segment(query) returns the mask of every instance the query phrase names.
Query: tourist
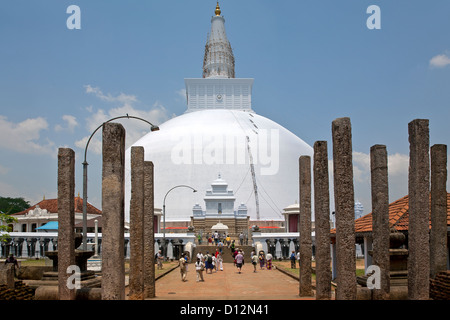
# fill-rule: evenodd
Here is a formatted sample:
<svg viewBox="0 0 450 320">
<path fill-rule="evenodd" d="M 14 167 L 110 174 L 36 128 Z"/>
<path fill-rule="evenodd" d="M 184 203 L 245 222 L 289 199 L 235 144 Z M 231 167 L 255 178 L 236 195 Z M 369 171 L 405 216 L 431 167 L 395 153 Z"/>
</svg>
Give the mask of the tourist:
<svg viewBox="0 0 450 320">
<path fill-rule="evenodd" d="M 235 249 L 235 240 L 232 240 L 231 245 L 229 246 L 231 250 L 232 253 L 234 253 Z"/>
<path fill-rule="evenodd" d="M 187 276 L 186 261 L 185 257 L 185 253 L 184 252 L 179 260 L 179 262 L 181 277 L 182 281 L 185 282 L 187 281 L 186 276 Z"/>
<path fill-rule="evenodd" d="M 205 265 L 203 261 L 199 258 L 197 258 L 197 260 L 195 264 L 197 278 L 197 282 L 202 281 L 204 281 L 203 275 L 203 271 L 205 267 Z"/>
<path fill-rule="evenodd" d="M 218 268 L 219 269 L 221 270 L 219 271 L 223 271 L 223 262 L 222 253 L 221 255 L 220 251 L 216 257 L 216 272 Z"/>
<path fill-rule="evenodd" d="M 199 253 L 197 255 L 197 259 L 199 259 L 203 262 L 204 261 L 204 257 L 201 251 L 199 251 Z"/>
<path fill-rule="evenodd" d="M 190 261 L 189 256 L 188 254 L 184 253 L 185 261 L 186 261 L 185 265 L 186 269 L 186 273 L 188 270 L 188 265 Z"/>
<path fill-rule="evenodd" d="M 236 266 L 238 269 L 239 275 L 241 272 L 241 270 L 244 263 L 244 257 L 241 252 L 240 250 L 236 256 L 235 260 L 236 262 Z"/>
<path fill-rule="evenodd" d="M 239 242 L 241 246 L 245 243 L 243 243 L 244 239 L 244 234 L 241 232 L 239 235 Z"/>
<path fill-rule="evenodd" d="M 214 241 L 216 246 L 217 246 L 219 239 L 219 233 L 216 231 L 215 230 L 214 237 Z"/>
<path fill-rule="evenodd" d="M 209 246 L 212 245 L 212 236 L 208 238 L 208 244 Z"/>
<path fill-rule="evenodd" d="M 296 268 L 296 256 L 295 251 L 292 251 L 290 258 L 291 264 L 291 268 L 294 269 Z"/>
<path fill-rule="evenodd" d="M 259 259 L 260 265 L 260 269 L 263 270 L 264 268 L 265 262 L 265 258 L 264 251 L 261 250 L 259 253 L 258 257 Z"/>
<path fill-rule="evenodd" d="M 162 252 L 160 249 L 156 255 L 157 261 L 157 269 L 163 269 L 163 262 L 164 256 L 163 258 Z"/>
<path fill-rule="evenodd" d="M 202 242 L 202 238 L 200 232 L 197 236 L 198 242 L 200 246 Z"/>
<path fill-rule="evenodd" d="M 254 272 L 256 272 L 256 268 L 258 260 L 258 256 L 256 254 L 252 254 L 251 258 L 252 264 L 254 268 Z M 252 253 L 254 253 L 253 251 Z"/>
<path fill-rule="evenodd" d="M 220 239 L 218 245 L 219 251 L 222 255 L 223 251 L 223 247 L 224 245 L 222 241 Z"/>
<path fill-rule="evenodd" d="M 266 256 L 266 266 L 267 270 L 271 270 L 272 268 L 272 261 L 273 257 L 271 253 L 269 252 Z"/>
<path fill-rule="evenodd" d="M 225 238 L 227 245 L 228 249 L 229 248 L 231 243 L 231 239 L 229 235 L 227 234 L 226 238 Z"/>
<path fill-rule="evenodd" d="M 214 254 L 212 257 L 212 270 L 216 270 L 214 271 L 217 272 L 216 263 L 216 258 Z M 212 271 L 211 272 L 212 274 Z"/>
<path fill-rule="evenodd" d="M 299 266 L 300 269 L 300 252 L 297 252 L 297 259 Z"/>
<path fill-rule="evenodd" d="M 211 274 L 212 274 L 212 255 L 207 252 L 206 255 L 205 260 L 205 264 L 206 272 L 207 274 L 209 269 Z"/>
</svg>

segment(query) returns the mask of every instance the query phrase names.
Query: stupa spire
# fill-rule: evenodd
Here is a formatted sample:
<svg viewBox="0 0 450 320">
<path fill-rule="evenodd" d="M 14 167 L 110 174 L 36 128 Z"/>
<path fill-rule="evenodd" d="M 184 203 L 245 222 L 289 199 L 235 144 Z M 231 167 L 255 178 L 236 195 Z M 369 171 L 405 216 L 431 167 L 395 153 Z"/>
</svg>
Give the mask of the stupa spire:
<svg viewBox="0 0 450 320">
<path fill-rule="evenodd" d="M 216 16 L 220 16 L 221 12 L 218 0 L 217 3 L 215 11 Z"/>
<path fill-rule="evenodd" d="M 205 51 L 203 65 L 203 78 L 208 78 L 212 77 L 219 78 L 235 78 L 235 61 L 231 46 L 227 38 L 225 27 L 225 20 L 223 16 L 221 16 L 221 10 L 218 2 L 216 3 L 215 15 L 211 19 L 211 31 L 208 37 L 205 47 Z"/>
</svg>

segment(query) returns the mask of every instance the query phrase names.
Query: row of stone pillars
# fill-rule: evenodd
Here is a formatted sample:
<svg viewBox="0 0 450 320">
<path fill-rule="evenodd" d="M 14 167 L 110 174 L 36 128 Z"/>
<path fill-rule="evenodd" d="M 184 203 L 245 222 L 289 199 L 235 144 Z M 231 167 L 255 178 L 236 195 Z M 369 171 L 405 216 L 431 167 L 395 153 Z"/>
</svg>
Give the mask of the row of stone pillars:
<svg viewBox="0 0 450 320">
<path fill-rule="evenodd" d="M 447 195 L 446 187 L 447 177 L 447 145 L 435 145 L 431 147 L 431 189 L 430 177 L 429 120 L 417 119 L 410 122 L 408 126 L 410 149 L 410 159 L 408 185 L 409 198 L 408 263 L 408 298 L 412 300 L 429 299 L 429 279 L 441 271 L 445 271 L 447 267 Z M 355 300 L 357 296 L 357 284 L 356 279 L 354 197 L 351 124 L 349 118 L 340 118 L 332 121 L 333 163 L 335 208 L 336 224 L 336 255 L 337 279 L 336 300 Z M 375 288 L 373 294 L 374 299 L 388 299 L 390 290 L 389 275 L 389 237 L 390 233 L 389 216 L 388 163 L 386 145 L 373 145 L 370 150 L 372 203 L 373 261 L 380 271 L 380 279 L 379 288 Z M 314 145 L 314 165 L 313 169 L 316 249 L 316 299 L 331 299 L 330 244 L 328 158 L 326 141 L 317 141 Z M 311 275 L 311 161 L 310 156 L 301 156 L 299 160 L 300 218 L 300 255 L 301 263 L 299 287 L 300 296 L 312 296 Z M 430 232 L 430 211 L 432 228 Z"/>
<path fill-rule="evenodd" d="M 101 294 L 102 300 L 125 300 L 125 268 L 124 245 L 124 203 L 125 181 L 125 130 L 121 124 L 113 123 L 105 123 L 103 127 L 102 148 L 103 161 L 102 172 L 102 244 L 103 248 Z M 153 162 L 144 161 L 144 147 L 131 147 L 131 179 L 132 191 L 130 205 L 130 256 L 129 299 L 135 300 L 155 297 L 154 243 L 153 220 L 154 211 Z M 58 262 L 59 300 L 75 300 L 77 287 L 69 285 L 73 273 L 68 272 L 69 267 L 75 265 L 74 226 L 75 152 L 69 148 L 60 148 L 58 154 L 58 205 L 59 221 L 58 244 Z"/>
</svg>

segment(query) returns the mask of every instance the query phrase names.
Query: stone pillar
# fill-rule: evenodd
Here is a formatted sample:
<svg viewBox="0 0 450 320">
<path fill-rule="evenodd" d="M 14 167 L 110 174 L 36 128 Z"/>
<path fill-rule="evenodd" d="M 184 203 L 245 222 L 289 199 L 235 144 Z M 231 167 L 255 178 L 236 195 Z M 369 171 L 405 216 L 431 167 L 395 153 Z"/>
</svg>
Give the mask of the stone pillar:
<svg viewBox="0 0 450 320">
<path fill-rule="evenodd" d="M 144 203 L 144 276 L 144 298 L 155 298 L 155 253 L 154 226 L 154 167 L 153 163 L 149 161 L 144 161 L 144 192 L 145 196 Z"/>
<path fill-rule="evenodd" d="M 74 236 L 75 214 L 74 194 L 75 188 L 75 154 L 73 150 L 69 148 L 58 148 L 58 176 L 57 180 L 58 188 L 58 252 L 58 291 L 60 300 L 75 300 L 76 294 L 75 283 L 71 287 L 67 282 L 72 273 L 66 271 L 68 267 L 75 265 L 75 240 Z"/>
<path fill-rule="evenodd" d="M 299 158 L 300 178 L 299 176 L 300 184 L 300 207 L 299 226 L 300 236 L 299 240 L 300 244 L 300 267 L 299 296 L 313 296 L 312 287 L 312 277 L 311 273 L 312 271 L 311 264 L 312 260 L 311 217 L 311 158 L 308 156 L 302 156 Z"/>
<path fill-rule="evenodd" d="M 375 288 L 373 294 L 374 299 L 381 300 L 385 300 L 389 298 L 390 284 L 390 262 L 389 247 L 390 241 L 389 212 L 388 166 L 388 160 L 386 146 L 382 145 L 373 145 L 370 150 L 371 178 L 372 208 L 373 254 L 373 264 L 380 268 L 380 289 Z M 368 254 L 366 250 L 366 255 Z"/>
<path fill-rule="evenodd" d="M 103 144 L 102 148 L 103 156 L 102 181 L 102 248 L 102 300 L 125 300 L 125 294 L 124 234 L 124 175 L 125 153 L 125 130 L 121 124 L 113 123 L 105 123 L 103 126 Z"/>
<path fill-rule="evenodd" d="M 433 279 L 437 273 L 447 270 L 447 257 L 448 253 L 447 246 L 447 193 L 446 189 L 447 177 L 447 146 L 442 144 L 431 146 L 431 224 L 432 228 L 430 234 L 430 274 Z"/>
<path fill-rule="evenodd" d="M 338 118 L 332 122 L 333 156 L 334 180 L 335 204 L 336 230 L 336 240 L 337 278 L 336 299 L 341 300 L 356 300 L 356 276 L 355 271 L 356 267 L 355 250 L 355 226 L 353 173 L 351 124 L 349 118 Z"/>
<path fill-rule="evenodd" d="M 130 263 L 129 286 L 129 300 L 141 300 L 144 298 L 143 294 L 144 248 L 144 147 L 131 147 L 131 188 L 130 211 Z"/>
<path fill-rule="evenodd" d="M 314 145 L 314 194 L 315 226 L 315 233 L 316 253 L 315 257 L 316 265 L 316 300 L 324 300 L 331 299 L 331 273 L 330 266 L 331 262 L 330 243 L 330 210 L 329 187 L 328 154 L 326 141 L 316 141 Z"/>
<path fill-rule="evenodd" d="M 429 234 L 430 197 L 429 188 L 429 121 L 425 119 L 417 119 L 410 122 L 408 126 L 409 131 L 410 157 L 408 186 L 409 192 L 409 219 L 408 242 L 409 255 L 408 260 L 408 298 L 412 300 L 425 300 L 429 299 L 429 279 L 430 267 Z"/>
</svg>

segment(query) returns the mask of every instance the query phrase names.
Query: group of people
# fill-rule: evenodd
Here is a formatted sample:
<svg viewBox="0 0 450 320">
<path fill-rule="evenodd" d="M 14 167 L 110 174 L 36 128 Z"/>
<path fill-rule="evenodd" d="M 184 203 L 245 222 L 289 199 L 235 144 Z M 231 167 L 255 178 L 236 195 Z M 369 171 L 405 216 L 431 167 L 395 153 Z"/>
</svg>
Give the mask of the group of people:
<svg viewBox="0 0 450 320">
<path fill-rule="evenodd" d="M 207 233 L 205 235 L 206 242 L 210 245 L 221 246 L 225 246 L 230 247 L 233 243 L 234 245 L 235 240 L 231 240 L 230 235 L 225 233 L 221 234 L 217 231 L 215 231 L 215 232 L 211 234 Z M 239 239 L 239 244 L 241 245 L 248 244 L 248 239 L 246 235 L 245 234 L 241 232 L 238 237 Z M 202 235 L 198 233 L 197 238 L 199 244 L 202 244 Z"/>
<path fill-rule="evenodd" d="M 229 247 L 231 243 L 231 239 L 229 235 L 225 233 L 221 234 L 217 231 L 216 231 L 210 235 L 209 233 L 205 233 L 205 238 L 208 245 L 213 245 L 221 247 L 225 246 Z M 197 237 L 199 244 L 202 244 L 202 238 L 201 234 L 198 234 Z"/>
<path fill-rule="evenodd" d="M 223 262 L 222 253 L 218 247 L 213 255 L 207 251 L 205 255 L 200 251 L 196 257 L 195 267 L 197 278 L 197 282 L 204 281 L 203 272 L 213 274 L 213 270 L 218 271 L 223 271 Z M 183 253 L 183 254 L 179 261 L 180 265 L 180 269 L 182 281 L 186 281 L 187 268 L 188 260 L 187 255 Z"/>
</svg>

